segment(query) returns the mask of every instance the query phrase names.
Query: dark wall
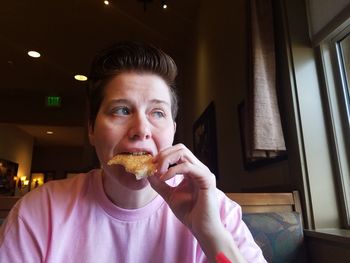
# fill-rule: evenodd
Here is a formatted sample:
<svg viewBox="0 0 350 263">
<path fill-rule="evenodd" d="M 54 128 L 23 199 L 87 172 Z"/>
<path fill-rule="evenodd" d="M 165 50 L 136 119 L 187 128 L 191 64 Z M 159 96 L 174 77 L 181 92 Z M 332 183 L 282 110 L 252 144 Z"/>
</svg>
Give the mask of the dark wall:
<svg viewBox="0 0 350 263">
<path fill-rule="evenodd" d="M 61 179 L 66 177 L 66 172 L 85 172 L 90 169 L 92 164 L 90 155 L 85 147 L 34 147 L 33 153 L 32 166 L 32 172 L 54 172 L 55 176 L 55 179 Z"/>
</svg>

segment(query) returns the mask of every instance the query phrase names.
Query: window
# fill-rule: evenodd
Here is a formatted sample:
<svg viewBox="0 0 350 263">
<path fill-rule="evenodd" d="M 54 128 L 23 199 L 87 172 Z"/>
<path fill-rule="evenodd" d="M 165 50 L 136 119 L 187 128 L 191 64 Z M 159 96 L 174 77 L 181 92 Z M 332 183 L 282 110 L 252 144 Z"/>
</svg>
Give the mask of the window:
<svg viewBox="0 0 350 263">
<path fill-rule="evenodd" d="M 340 69 L 342 73 L 342 78 L 344 93 L 344 101 L 346 109 L 348 122 L 349 124 L 350 116 L 349 102 L 350 100 L 349 94 L 350 92 L 350 34 L 347 34 L 344 38 L 338 41 L 337 42 L 338 53 Z"/>
<path fill-rule="evenodd" d="M 338 185 L 338 195 L 342 213 L 342 223 L 344 228 L 350 228 L 350 157 L 350 81 L 350 25 L 340 32 L 334 33 L 326 40 L 321 43 L 320 48 L 324 77 L 324 90 L 326 110 L 329 122 L 329 126 L 331 134 L 330 142 L 332 146 L 332 154 L 336 173 L 335 174 Z"/>
</svg>

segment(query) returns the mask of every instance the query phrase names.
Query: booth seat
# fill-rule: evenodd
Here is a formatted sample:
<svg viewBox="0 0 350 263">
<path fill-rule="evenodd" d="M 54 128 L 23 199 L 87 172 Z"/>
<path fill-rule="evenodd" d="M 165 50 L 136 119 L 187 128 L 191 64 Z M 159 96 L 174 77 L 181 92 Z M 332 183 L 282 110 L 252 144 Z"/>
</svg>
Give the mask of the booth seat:
<svg viewBox="0 0 350 263">
<path fill-rule="evenodd" d="M 251 232 L 256 242 L 261 248 L 266 259 L 270 263 L 281 263 L 308 262 L 304 242 L 302 216 L 299 195 L 297 191 L 287 193 L 226 193 L 227 196 L 241 205 L 243 214 L 242 216 L 243 220 L 247 225 Z"/>
</svg>

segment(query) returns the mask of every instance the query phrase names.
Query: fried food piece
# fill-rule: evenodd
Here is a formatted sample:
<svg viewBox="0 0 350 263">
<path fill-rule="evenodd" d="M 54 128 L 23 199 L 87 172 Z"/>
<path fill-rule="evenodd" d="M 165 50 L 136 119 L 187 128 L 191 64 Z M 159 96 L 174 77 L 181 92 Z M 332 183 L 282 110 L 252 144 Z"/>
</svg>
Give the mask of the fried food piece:
<svg viewBox="0 0 350 263">
<path fill-rule="evenodd" d="M 149 154 L 135 154 L 132 153 L 128 154 L 119 154 L 115 156 L 107 163 L 108 165 L 119 164 L 123 166 L 127 172 L 131 173 L 135 175 L 137 180 L 141 180 L 141 179 L 154 174 L 156 169 L 155 165 L 152 161 L 153 157 Z"/>
</svg>

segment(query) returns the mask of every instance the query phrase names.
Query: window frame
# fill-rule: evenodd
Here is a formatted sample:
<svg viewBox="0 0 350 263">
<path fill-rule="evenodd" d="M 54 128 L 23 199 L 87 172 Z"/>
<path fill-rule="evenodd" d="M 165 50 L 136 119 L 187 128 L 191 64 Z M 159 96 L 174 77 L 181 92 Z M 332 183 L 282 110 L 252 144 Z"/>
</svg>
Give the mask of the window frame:
<svg viewBox="0 0 350 263">
<path fill-rule="evenodd" d="M 319 57 L 321 61 L 321 72 L 320 76 L 323 82 L 322 89 L 324 97 L 325 112 L 327 116 L 327 126 L 329 131 L 332 159 L 334 170 L 335 179 L 337 183 L 337 187 L 341 224 L 343 228 L 350 229 L 350 142 L 350 133 L 349 94 L 347 84 L 345 77 L 346 72 L 341 62 L 342 56 L 339 42 L 346 37 L 350 37 L 350 24 L 340 31 L 335 31 L 328 36 L 325 40 L 321 42 L 317 49 Z"/>
</svg>

